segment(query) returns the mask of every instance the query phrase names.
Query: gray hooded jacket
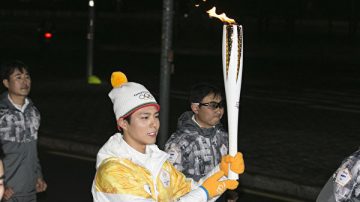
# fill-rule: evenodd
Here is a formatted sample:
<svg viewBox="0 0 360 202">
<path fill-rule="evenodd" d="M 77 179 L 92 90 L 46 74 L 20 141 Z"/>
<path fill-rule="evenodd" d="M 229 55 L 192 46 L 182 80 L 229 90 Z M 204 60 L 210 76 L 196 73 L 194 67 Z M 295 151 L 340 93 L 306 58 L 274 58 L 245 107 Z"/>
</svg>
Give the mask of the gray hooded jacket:
<svg viewBox="0 0 360 202">
<path fill-rule="evenodd" d="M 178 122 L 177 131 L 171 135 L 165 146 L 165 151 L 170 154 L 169 161 L 180 171 L 187 177 L 197 181 L 211 171 L 214 167 L 220 163 L 222 157 L 228 153 L 228 135 L 225 131 L 220 123 L 212 128 L 201 128 L 192 120 L 193 112 L 189 111 L 184 113 L 179 117 Z"/>
<path fill-rule="evenodd" d="M 4 155 L 3 164 L 4 162 L 5 178 L 5 186 L 12 188 L 15 193 L 14 196 L 27 196 L 36 194 L 36 181 L 38 177 L 42 177 L 41 169 L 38 158 L 37 151 L 37 145 L 38 131 L 40 124 L 40 114 L 29 98 L 27 98 L 29 102 L 23 113 L 14 107 L 8 98 L 8 93 L 6 92 L 0 96 L 0 142 Z"/>
</svg>

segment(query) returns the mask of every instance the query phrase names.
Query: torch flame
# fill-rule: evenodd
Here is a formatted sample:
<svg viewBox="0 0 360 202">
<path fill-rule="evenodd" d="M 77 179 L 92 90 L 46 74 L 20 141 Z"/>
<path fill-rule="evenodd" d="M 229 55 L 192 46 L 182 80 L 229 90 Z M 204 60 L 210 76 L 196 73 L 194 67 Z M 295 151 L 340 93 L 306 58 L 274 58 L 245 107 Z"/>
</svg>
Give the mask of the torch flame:
<svg viewBox="0 0 360 202">
<path fill-rule="evenodd" d="M 223 22 L 230 24 L 236 24 L 235 20 L 227 17 L 225 13 L 219 14 L 221 15 L 217 14 L 216 13 L 216 7 L 213 7 L 213 8 L 207 11 L 207 13 L 208 13 L 210 17 L 215 17 L 219 19 Z"/>
</svg>

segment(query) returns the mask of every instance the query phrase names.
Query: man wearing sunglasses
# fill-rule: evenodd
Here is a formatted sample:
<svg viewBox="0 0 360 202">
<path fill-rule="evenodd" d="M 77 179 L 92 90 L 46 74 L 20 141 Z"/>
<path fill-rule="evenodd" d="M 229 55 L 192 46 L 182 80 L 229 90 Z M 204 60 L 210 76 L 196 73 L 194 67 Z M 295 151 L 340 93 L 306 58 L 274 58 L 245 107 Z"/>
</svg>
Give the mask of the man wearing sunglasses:
<svg viewBox="0 0 360 202">
<path fill-rule="evenodd" d="M 224 129 L 220 121 L 224 113 L 224 103 L 221 91 L 218 87 L 207 83 L 199 83 L 192 87 L 189 98 L 191 111 L 186 111 L 179 117 L 176 132 L 173 133 L 165 145 L 165 151 L 170 154 L 170 162 L 180 171 L 184 173 L 187 177 L 197 181 L 203 177 L 221 162 L 221 157 L 228 153 L 228 134 Z"/>
</svg>

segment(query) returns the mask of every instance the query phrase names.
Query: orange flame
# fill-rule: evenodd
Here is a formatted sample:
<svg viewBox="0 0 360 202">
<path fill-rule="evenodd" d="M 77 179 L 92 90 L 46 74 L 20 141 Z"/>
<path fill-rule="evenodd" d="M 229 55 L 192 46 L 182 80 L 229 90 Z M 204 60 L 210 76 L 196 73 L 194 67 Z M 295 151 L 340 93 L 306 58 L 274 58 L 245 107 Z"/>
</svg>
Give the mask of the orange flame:
<svg viewBox="0 0 360 202">
<path fill-rule="evenodd" d="M 221 15 L 217 14 L 216 13 L 216 7 L 213 7 L 213 8 L 207 11 L 207 13 L 208 13 L 210 17 L 215 17 L 219 19 L 223 22 L 230 24 L 236 24 L 235 20 L 227 17 L 225 13 L 219 14 Z"/>
</svg>

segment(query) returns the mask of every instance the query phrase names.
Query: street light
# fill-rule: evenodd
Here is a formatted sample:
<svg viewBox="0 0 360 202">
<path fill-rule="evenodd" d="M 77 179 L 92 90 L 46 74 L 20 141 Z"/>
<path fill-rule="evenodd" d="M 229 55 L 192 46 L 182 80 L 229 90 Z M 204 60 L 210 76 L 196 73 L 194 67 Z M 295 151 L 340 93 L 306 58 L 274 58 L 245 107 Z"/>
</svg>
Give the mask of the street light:
<svg viewBox="0 0 360 202">
<path fill-rule="evenodd" d="M 87 53 L 87 75 L 88 83 L 91 84 L 101 84 L 101 81 L 97 76 L 93 75 L 93 70 L 94 62 L 93 64 L 94 46 L 94 41 L 95 21 L 95 0 L 89 0 L 89 23 L 87 37 L 88 44 Z"/>
</svg>

